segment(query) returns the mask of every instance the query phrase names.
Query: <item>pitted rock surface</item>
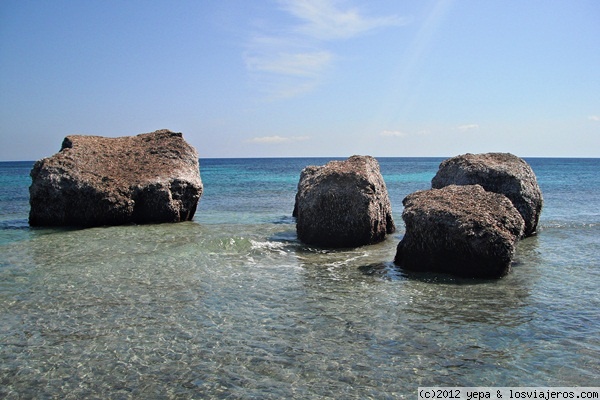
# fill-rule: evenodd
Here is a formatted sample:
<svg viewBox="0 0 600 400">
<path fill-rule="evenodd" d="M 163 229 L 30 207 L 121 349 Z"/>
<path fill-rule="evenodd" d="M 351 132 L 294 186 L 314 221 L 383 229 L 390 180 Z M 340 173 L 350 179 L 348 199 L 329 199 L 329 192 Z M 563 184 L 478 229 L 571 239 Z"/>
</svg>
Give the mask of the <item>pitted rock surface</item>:
<svg viewBox="0 0 600 400">
<path fill-rule="evenodd" d="M 301 172 L 293 215 L 296 217 L 298 238 L 304 243 L 326 247 L 352 247 L 379 242 L 384 239 L 386 235 L 395 231 L 395 227 L 386 185 L 381 175 L 378 162 L 371 156 L 353 156 L 343 161 L 332 161 L 323 166 L 308 166 Z"/>
<path fill-rule="evenodd" d="M 30 208 L 29 223 L 33 226 L 85 226 L 116 225 L 128 223 L 176 222 L 192 220 L 203 190 L 196 150 L 184 140 L 182 134 L 164 129 L 150 133 L 116 138 L 76 135 L 66 137 L 59 152 L 53 156 L 37 161 L 31 171 L 32 183 L 30 187 Z"/>
<path fill-rule="evenodd" d="M 524 236 L 532 236 L 536 231 L 543 204 L 543 197 L 535 175 L 529 164 L 522 159 L 509 153 L 486 153 L 484 154 L 465 154 L 448 159 L 442 162 L 437 173 L 432 180 L 432 188 L 440 188 L 450 185 L 481 185 L 485 190 L 503 194 L 508 197 L 523 217 L 525 224 Z"/>
<path fill-rule="evenodd" d="M 443 188 L 416 192 L 407 196 L 403 201 L 405 207 L 402 216 L 406 226 L 406 233 L 398 245 L 395 260 L 396 264 L 407 270 L 441 272 L 460 276 L 482 278 L 496 278 L 506 275 L 510 270 L 517 243 L 524 229 L 524 221 L 509 199 L 503 195 L 486 191 L 479 185 L 469 185 L 463 186 L 451 185 Z"/>
</svg>

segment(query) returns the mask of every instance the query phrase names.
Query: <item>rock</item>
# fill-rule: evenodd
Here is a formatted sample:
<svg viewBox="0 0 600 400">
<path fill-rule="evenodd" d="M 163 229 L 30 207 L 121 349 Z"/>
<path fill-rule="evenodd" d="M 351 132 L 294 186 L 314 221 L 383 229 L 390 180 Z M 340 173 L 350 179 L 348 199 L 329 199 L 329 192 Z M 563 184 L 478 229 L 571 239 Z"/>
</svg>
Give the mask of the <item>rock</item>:
<svg viewBox="0 0 600 400">
<path fill-rule="evenodd" d="M 491 278 L 501 277 L 509 272 L 516 245 L 524 229 L 524 221 L 509 199 L 503 195 L 486 191 L 479 185 L 458 186 L 452 185 L 443 188 L 416 192 L 406 197 L 403 201 L 405 208 L 402 216 L 406 226 L 406 233 L 398 246 L 394 263 L 407 270 L 443 272 L 466 277 Z"/>
<path fill-rule="evenodd" d="M 352 247 L 375 243 L 383 240 L 387 234 L 395 231 L 387 188 L 381 175 L 378 162 L 371 156 L 353 156 L 344 161 L 332 161 L 323 166 L 308 166 L 301 172 L 293 215 L 296 219 L 297 236 L 303 243 L 326 247 Z"/>
<path fill-rule="evenodd" d="M 530 166 L 522 159 L 509 153 L 488 153 L 484 154 L 465 154 L 448 159 L 442 162 L 436 175 L 432 180 L 432 188 L 440 188 L 450 185 L 471 185 L 478 184 L 488 191 L 503 194 L 508 197 L 523 217 L 525 224 L 524 236 L 532 236 L 536 231 L 543 203 L 542 193 L 537 182 L 536 176 Z"/>
<path fill-rule="evenodd" d="M 30 189 L 30 208 L 29 223 L 33 226 L 85 226 L 116 225 L 128 223 L 176 222 L 192 219 L 203 190 L 199 169 L 197 151 L 183 139 L 182 134 L 163 129 L 155 132 L 135 136 L 112 138 L 74 135 L 65 137 L 60 151 L 54 155 L 36 162 L 31 172 L 32 182 Z"/>
</svg>

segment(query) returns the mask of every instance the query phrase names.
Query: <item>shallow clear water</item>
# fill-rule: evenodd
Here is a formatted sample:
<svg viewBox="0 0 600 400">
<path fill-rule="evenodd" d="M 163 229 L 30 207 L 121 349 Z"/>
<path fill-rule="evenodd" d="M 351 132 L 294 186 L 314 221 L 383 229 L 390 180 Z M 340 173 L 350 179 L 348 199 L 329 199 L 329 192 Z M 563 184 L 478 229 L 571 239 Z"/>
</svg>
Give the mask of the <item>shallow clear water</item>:
<svg viewBox="0 0 600 400">
<path fill-rule="evenodd" d="M 595 386 L 600 376 L 600 293 L 600 265 L 599 160 L 529 160 L 538 177 L 546 200 L 539 235 L 520 242 L 512 274 L 498 281 L 472 281 L 425 274 L 405 274 L 390 263 L 403 232 L 401 199 L 411 191 L 427 188 L 440 159 L 379 159 L 389 190 L 399 231 L 378 245 L 336 251 L 306 247 L 297 241 L 291 214 L 299 171 L 308 164 L 323 164 L 326 160 L 288 159 L 290 160 L 200 160 L 205 190 L 195 221 L 177 224 L 110 227 L 87 229 L 31 229 L 27 227 L 29 162 L 18 168 L 0 162 L 3 192 L 0 202 L 0 397 L 11 398 L 350 398 L 413 398 L 418 386 Z"/>
</svg>

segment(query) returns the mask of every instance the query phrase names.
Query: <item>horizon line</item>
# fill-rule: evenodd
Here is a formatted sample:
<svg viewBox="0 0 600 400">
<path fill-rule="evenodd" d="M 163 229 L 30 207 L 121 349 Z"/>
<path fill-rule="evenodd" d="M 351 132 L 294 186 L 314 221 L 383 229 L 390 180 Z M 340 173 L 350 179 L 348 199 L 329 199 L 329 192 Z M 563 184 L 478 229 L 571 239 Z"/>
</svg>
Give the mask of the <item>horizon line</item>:
<svg viewBox="0 0 600 400">
<path fill-rule="evenodd" d="M 254 156 L 232 157 L 215 157 L 209 156 L 203 157 L 199 157 L 198 160 L 239 159 L 321 159 L 346 159 L 355 155 L 370 156 L 376 159 L 404 158 L 405 159 L 421 159 L 425 158 L 436 159 L 446 159 L 468 153 L 470 152 L 448 156 L 375 156 L 367 154 L 355 154 L 348 156 Z M 511 153 L 520 158 L 527 159 L 600 159 L 600 156 L 522 156 Z M 51 154 L 50 156 L 35 160 L 0 160 L 0 163 L 21 162 L 29 162 L 34 163 L 45 158 L 53 157 Z M 473 154 L 486 154 L 484 153 L 470 153 Z M 508 153 L 506 152 L 495 152 L 497 153 Z"/>
</svg>

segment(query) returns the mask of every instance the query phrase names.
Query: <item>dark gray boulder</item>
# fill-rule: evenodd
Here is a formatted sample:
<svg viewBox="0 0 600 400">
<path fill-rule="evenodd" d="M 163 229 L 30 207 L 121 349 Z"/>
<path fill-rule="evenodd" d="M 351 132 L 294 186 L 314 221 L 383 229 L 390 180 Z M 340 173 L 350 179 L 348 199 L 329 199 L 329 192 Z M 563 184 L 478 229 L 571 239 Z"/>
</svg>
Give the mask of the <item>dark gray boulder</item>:
<svg viewBox="0 0 600 400">
<path fill-rule="evenodd" d="M 480 184 L 485 190 L 506 195 L 524 218 L 525 224 L 524 236 L 532 236 L 536 231 L 543 203 L 543 197 L 535 175 L 529 164 L 522 159 L 509 153 L 487 153 L 483 154 L 465 154 L 448 159 L 442 162 L 437 173 L 432 180 L 432 188 L 440 188 L 450 185 L 469 185 Z"/>
<path fill-rule="evenodd" d="M 59 152 L 53 156 L 37 161 L 31 172 L 29 224 L 33 226 L 88 226 L 116 225 L 128 223 L 177 222 L 192 219 L 203 190 L 199 169 L 198 155 L 195 149 L 184 140 L 182 134 L 165 130 L 160 130 L 151 133 L 114 138 L 75 135 L 66 137 Z"/>
<path fill-rule="evenodd" d="M 488 278 L 498 278 L 509 272 L 516 245 L 524 229 L 524 221 L 509 199 L 503 195 L 486 191 L 479 185 L 458 186 L 452 185 L 443 188 L 416 192 L 406 197 L 403 201 L 405 208 L 402 215 L 407 231 L 399 244 L 394 263 L 407 270 L 441 272 L 465 277 Z"/>
<path fill-rule="evenodd" d="M 325 247 L 354 247 L 382 241 L 386 235 L 395 231 L 391 208 L 386 185 L 381 175 L 378 162 L 371 156 L 353 156 L 343 161 L 332 161 L 323 166 L 308 166 L 301 172 L 293 215 L 296 219 L 298 239 L 305 243 Z"/>
</svg>

